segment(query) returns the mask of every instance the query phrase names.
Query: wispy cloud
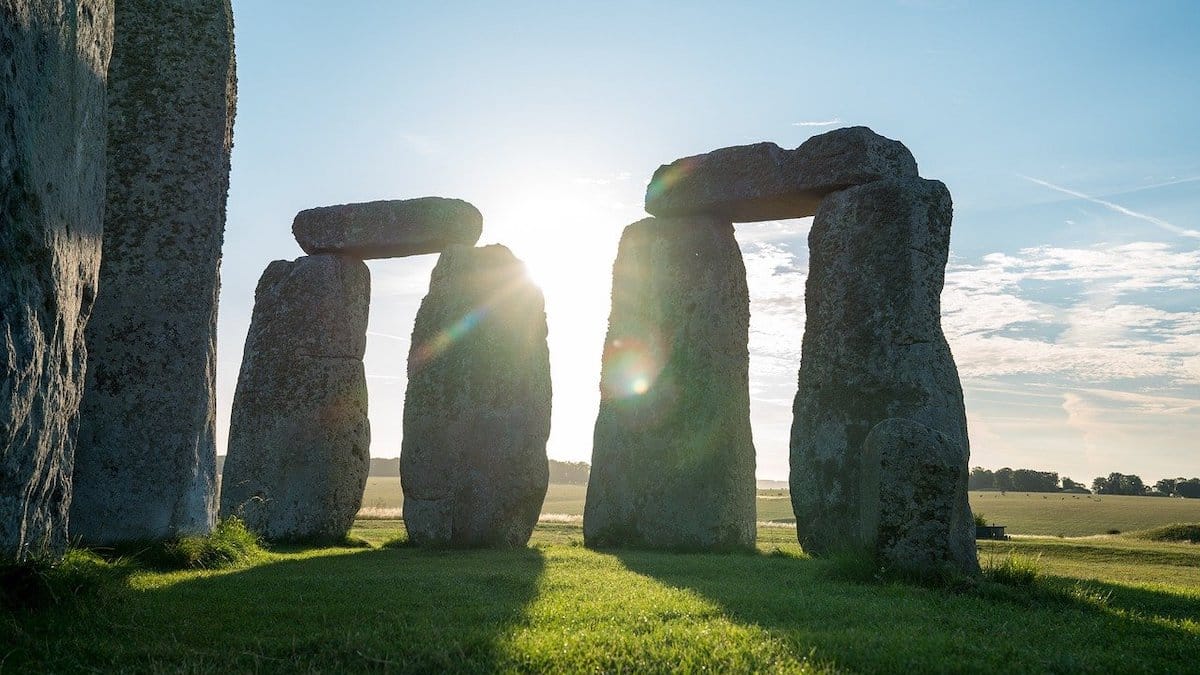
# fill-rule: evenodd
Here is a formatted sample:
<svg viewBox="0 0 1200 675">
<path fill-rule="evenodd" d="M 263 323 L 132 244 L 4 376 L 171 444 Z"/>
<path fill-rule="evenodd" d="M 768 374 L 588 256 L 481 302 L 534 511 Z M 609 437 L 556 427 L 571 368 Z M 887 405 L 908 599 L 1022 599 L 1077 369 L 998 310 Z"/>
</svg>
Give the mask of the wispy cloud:
<svg viewBox="0 0 1200 675">
<path fill-rule="evenodd" d="M 1194 176 L 1185 178 L 1174 178 L 1167 180 L 1146 185 L 1143 185 L 1124 191 L 1123 194 L 1127 194 L 1165 187 L 1196 182 L 1200 182 L 1200 176 Z"/>
<path fill-rule="evenodd" d="M 373 331 L 367 331 L 365 335 L 385 338 L 399 341 L 406 342 L 410 341 L 410 338 L 408 337 L 401 336 Z"/>
<path fill-rule="evenodd" d="M 943 324 L 964 376 L 981 377 L 1020 375 L 1054 376 L 1059 382 L 1092 383 L 1155 379 L 1167 389 L 1200 385 L 1200 313 L 1172 301 L 1161 307 L 1153 306 L 1156 298 L 1179 297 L 1180 293 L 1194 293 L 1200 286 L 1200 251 L 1179 251 L 1157 242 L 1138 242 L 1117 246 L 1098 245 L 1087 248 L 1033 247 L 1013 254 L 988 254 L 979 265 L 954 264 L 948 269 L 943 300 Z M 1072 296 L 1056 290 L 1053 302 L 1041 301 L 1034 289 L 1047 283 L 1070 283 L 1076 291 Z"/>
<path fill-rule="evenodd" d="M 1059 192 L 1103 206 L 1117 213 L 1145 221 L 1179 236 L 1195 238 L 1200 238 L 1200 231 L 1184 228 L 1157 217 L 1135 211 L 1115 203 L 1040 179 L 1022 174 L 1016 174 L 1021 178 L 1028 181 Z"/>
<path fill-rule="evenodd" d="M 833 119 L 821 121 L 800 121 L 791 123 L 793 126 L 802 127 L 819 127 L 832 126 L 837 124 L 841 124 L 844 122 L 839 118 L 833 118 Z"/>
<path fill-rule="evenodd" d="M 609 176 L 594 176 L 596 177 L 582 176 L 573 179 L 574 183 L 582 185 L 590 185 L 605 186 L 620 182 L 630 181 L 633 173 L 625 171 Z"/>
</svg>

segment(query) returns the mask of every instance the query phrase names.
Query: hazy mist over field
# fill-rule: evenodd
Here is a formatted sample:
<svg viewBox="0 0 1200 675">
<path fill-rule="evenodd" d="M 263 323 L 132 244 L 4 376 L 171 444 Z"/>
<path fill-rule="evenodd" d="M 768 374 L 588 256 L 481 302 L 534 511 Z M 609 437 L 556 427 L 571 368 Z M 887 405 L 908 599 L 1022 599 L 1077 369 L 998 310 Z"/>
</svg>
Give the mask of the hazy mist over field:
<svg viewBox="0 0 1200 675">
<path fill-rule="evenodd" d="M 469 199 L 485 215 L 481 244 L 506 243 L 545 291 L 554 386 L 551 458 L 589 461 L 613 262 L 622 227 L 641 217 L 645 183 L 658 165 L 723 146 L 770 140 L 790 149 L 815 133 L 861 124 L 911 147 L 924 176 L 946 182 L 956 201 L 952 248 L 943 301 L 943 323 L 964 383 L 974 465 L 1051 469 L 1083 482 L 1113 470 L 1148 478 L 1200 474 L 1200 133 L 1196 5 L 1026 4 L 907 2 L 818 7 L 786 3 L 713 4 L 701 13 L 675 3 L 417 5 L 385 2 L 275 4 L 235 0 L 239 93 L 220 315 L 218 449 L 221 453 L 257 278 L 269 261 L 302 255 L 289 230 L 296 211 L 318 205 L 431 195 Z M 751 397 L 759 478 L 784 479 L 803 324 L 809 219 L 737 226 L 751 294 Z M 371 262 L 373 290 L 367 357 L 374 457 L 399 455 L 408 338 L 436 256 Z"/>
</svg>

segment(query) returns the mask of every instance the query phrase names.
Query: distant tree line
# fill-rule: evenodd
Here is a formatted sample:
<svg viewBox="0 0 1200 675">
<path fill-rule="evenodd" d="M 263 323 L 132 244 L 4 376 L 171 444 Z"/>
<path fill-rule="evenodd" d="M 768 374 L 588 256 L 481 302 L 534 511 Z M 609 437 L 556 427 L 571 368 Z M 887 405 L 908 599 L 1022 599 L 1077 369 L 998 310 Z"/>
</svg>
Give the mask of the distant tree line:
<svg viewBox="0 0 1200 675">
<path fill-rule="evenodd" d="M 1057 472 L 1046 472 L 1027 469 L 1013 469 L 1006 467 L 993 471 L 978 467 L 974 467 L 969 475 L 968 488 L 972 490 L 988 490 L 1034 492 L 1057 492 L 1064 489 L 1071 489 L 1078 484 L 1068 478 L 1061 480 Z"/>
<path fill-rule="evenodd" d="M 1190 498 L 1200 498 L 1200 478 L 1165 478 L 1158 481 L 1152 486 L 1146 485 L 1138 475 L 1128 475 L 1114 472 L 1105 477 L 1097 477 L 1093 482 L 1093 491 L 1099 494 L 1167 496 Z"/>
<path fill-rule="evenodd" d="M 1047 472 L 1025 469 L 1002 468 L 994 471 L 975 466 L 969 474 L 968 490 L 989 490 L 1023 492 L 1066 492 L 1089 493 L 1087 486 L 1064 476 L 1060 478 L 1056 472 Z M 1165 478 L 1158 481 L 1152 486 L 1148 485 L 1137 475 L 1114 472 L 1105 477 L 1098 477 L 1093 480 L 1090 491 L 1102 495 L 1125 495 L 1200 498 L 1200 478 Z"/>
</svg>

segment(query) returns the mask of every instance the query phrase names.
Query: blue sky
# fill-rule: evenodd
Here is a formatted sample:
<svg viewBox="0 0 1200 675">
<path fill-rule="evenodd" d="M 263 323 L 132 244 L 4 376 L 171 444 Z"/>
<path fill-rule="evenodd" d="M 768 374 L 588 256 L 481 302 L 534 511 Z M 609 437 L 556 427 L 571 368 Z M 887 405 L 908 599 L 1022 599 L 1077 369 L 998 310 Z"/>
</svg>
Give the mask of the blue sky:
<svg viewBox="0 0 1200 675">
<path fill-rule="evenodd" d="M 540 3 L 276 2 L 235 0 L 239 93 L 219 323 L 218 422 L 221 452 L 257 278 L 269 261 L 302 255 L 289 230 L 295 212 L 317 205 L 434 195 L 468 199 L 484 212 L 483 243 L 504 243 L 526 262 L 546 293 L 555 395 L 550 457 L 589 460 L 612 261 L 622 227 L 641 217 L 645 182 L 659 164 L 719 147 L 768 140 L 793 148 L 812 134 L 859 123 L 909 145 L 925 177 L 946 181 L 956 201 L 951 258 L 943 300 L 944 324 L 964 381 L 974 464 L 1055 470 L 1082 481 L 1110 471 L 1136 472 L 1149 479 L 1200 473 L 1200 106 L 1200 2 L 964 2 Z M 787 478 L 787 436 L 802 332 L 808 220 L 738 225 L 750 286 L 752 415 L 760 478 Z M 399 455 L 408 335 L 435 259 L 425 256 L 371 263 L 374 293 L 367 355 L 374 456 Z"/>
</svg>

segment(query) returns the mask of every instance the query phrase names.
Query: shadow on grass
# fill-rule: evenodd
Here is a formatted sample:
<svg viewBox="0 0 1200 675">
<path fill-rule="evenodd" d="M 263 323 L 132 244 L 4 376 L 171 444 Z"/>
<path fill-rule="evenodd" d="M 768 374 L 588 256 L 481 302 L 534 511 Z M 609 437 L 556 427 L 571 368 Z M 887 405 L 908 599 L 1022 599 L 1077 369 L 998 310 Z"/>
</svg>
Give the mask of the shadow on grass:
<svg viewBox="0 0 1200 675">
<path fill-rule="evenodd" d="M 1169 670 L 1200 658 L 1200 634 L 1191 620 L 1200 615 L 1200 603 L 1188 596 L 1102 583 L 1045 576 L 1030 586 L 1014 587 L 983 581 L 976 590 L 961 592 L 889 582 L 849 581 L 834 561 L 801 559 L 780 555 L 680 555 L 634 551 L 610 551 L 627 569 L 669 586 L 693 592 L 718 605 L 734 621 L 763 628 L 789 645 L 794 654 L 807 654 L 851 670 L 893 671 L 905 668 L 951 670 L 1039 671 L 1114 670 Z"/>
<path fill-rule="evenodd" d="M 537 550 L 443 552 L 406 548 L 397 550 L 328 550 L 231 571 L 163 575 L 135 574 L 123 596 L 104 606 L 42 614 L 17 623 L 17 650 L 8 653 L 2 666 L 26 672 L 108 669 L 174 671 L 357 671 L 377 669 L 431 672 L 496 670 L 506 636 L 525 619 L 526 606 L 533 600 L 545 563 Z"/>
</svg>

